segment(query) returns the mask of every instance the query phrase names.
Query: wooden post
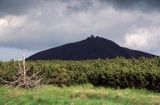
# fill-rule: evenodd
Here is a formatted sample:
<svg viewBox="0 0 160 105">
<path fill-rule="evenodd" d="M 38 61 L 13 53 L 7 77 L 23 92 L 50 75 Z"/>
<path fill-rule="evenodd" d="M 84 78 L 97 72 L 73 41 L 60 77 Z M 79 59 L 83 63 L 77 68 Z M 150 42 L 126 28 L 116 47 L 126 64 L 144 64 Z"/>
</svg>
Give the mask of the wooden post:
<svg viewBox="0 0 160 105">
<path fill-rule="evenodd" d="M 23 54 L 23 82 L 25 85 L 26 81 L 26 73 L 25 60 L 25 56 Z"/>
</svg>

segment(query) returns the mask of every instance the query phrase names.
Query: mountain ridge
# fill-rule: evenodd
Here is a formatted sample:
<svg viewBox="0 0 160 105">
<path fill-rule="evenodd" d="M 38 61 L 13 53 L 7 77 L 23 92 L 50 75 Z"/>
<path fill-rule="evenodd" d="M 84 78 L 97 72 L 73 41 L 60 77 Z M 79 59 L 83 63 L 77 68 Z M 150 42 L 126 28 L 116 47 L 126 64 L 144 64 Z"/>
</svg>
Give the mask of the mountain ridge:
<svg viewBox="0 0 160 105">
<path fill-rule="evenodd" d="M 53 48 L 49 48 L 51 49 L 44 50 L 33 55 L 27 58 L 27 60 L 51 60 L 55 59 L 66 60 L 85 60 L 100 59 L 104 59 L 108 58 L 110 59 L 115 58 L 120 56 L 126 58 L 137 58 L 142 57 L 149 58 L 156 57 L 155 55 L 140 51 L 136 50 L 134 50 L 119 46 L 119 45 L 112 41 L 98 36 L 94 37 L 92 34 L 91 37 L 89 37 L 83 40 L 76 42 L 66 44 Z"/>
</svg>

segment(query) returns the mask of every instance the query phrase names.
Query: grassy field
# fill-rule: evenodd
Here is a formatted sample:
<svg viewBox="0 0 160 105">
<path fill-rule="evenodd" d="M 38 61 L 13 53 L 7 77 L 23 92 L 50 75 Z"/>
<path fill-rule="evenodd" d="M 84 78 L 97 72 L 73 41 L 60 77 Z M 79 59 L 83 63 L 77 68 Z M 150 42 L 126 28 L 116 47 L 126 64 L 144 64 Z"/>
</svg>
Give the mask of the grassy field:
<svg viewBox="0 0 160 105">
<path fill-rule="evenodd" d="M 160 94 L 158 93 L 153 93 L 146 90 L 126 89 L 115 89 L 99 87 L 93 87 L 92 85 L 88 84 L 87 85 L 83 85 L 67 87 L 59 88 L 61 87 L 49 86 L 42 86 L 38 88 L 35 88 L 31 90 L 24 90 L 24 89 L 4 87 L 5 86 L 0 87 L 0 105 L 160 105 Z"/>
</svg>

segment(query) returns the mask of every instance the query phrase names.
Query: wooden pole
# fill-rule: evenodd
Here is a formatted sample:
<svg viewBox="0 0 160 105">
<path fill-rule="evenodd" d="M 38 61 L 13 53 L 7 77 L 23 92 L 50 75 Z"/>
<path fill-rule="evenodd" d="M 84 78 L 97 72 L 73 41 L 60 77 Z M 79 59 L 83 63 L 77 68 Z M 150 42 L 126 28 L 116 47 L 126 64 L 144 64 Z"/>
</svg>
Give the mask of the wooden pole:
<svg viewBox="0 0 160 105">
<path fill-rule="evenodd" d="M 26 73 L 25 60 L 25 55 L 23 55 L 23 82 L 25 85 L 26 81 Z"/>
</svg>

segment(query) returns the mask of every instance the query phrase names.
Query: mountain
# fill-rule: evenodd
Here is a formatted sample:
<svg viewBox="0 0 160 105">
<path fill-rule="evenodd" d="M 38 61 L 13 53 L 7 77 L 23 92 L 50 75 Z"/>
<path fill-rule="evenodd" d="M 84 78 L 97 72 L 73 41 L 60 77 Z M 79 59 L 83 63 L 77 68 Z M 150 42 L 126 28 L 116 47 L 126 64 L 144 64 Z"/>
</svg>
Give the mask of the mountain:
<svg viewBox="0 0 160 105">
<path fill-rule="evenodd" d="M 127 58 L 137 58 L 142 57 L 151 58 L 156 56 L 148 53 L 146 53 L 141 51 L 133 50 L 126 48 L 122 47 L 110 40 L 100 37 L 94 37 L 92 34 L 92 36 L 87 38 L 87 39 L 77 42 L 67 44 L 57 47 L 42 51 L 37 53 L 33 55 L 26 59 L 29 60 L 51 60 L 55 59 L 68 60 L 82 60 L 99 59 L 103 59 L 110 58 L 108 59 L 114 58 L 119 56 Z"/>
</svg>

